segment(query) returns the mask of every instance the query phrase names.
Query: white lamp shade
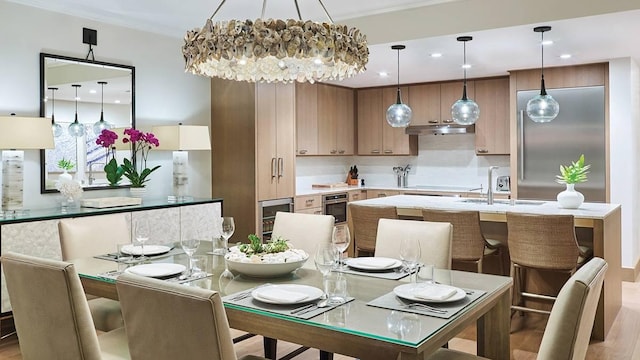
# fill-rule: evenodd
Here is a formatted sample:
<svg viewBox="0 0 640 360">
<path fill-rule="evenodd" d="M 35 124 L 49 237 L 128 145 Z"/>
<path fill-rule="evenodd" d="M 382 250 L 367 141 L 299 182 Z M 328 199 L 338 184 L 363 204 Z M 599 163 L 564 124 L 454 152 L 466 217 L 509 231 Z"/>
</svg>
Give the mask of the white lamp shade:
<svg viewBox="0 0 640 360">
<path fill-rule="evenodd" d="M 53 134 L 51 126 L 51 120 L 46 118 L 34 117 L 0 116 L 0 149 L 14 149 L 18 150 L 41 149 L 51 149 L 55 148 Z"/>
<path fill-rule="evenodd" d="M 211 144 L 208 126 L 188 125 L 172 125 L 170 126 L 155 126 L 152 128 L 152 132 L 159 141 L 160 145 L 155 149 L 160 150 L 179 150 L 183 151 L 194 150 L 211 150 Z"/>
</svg>

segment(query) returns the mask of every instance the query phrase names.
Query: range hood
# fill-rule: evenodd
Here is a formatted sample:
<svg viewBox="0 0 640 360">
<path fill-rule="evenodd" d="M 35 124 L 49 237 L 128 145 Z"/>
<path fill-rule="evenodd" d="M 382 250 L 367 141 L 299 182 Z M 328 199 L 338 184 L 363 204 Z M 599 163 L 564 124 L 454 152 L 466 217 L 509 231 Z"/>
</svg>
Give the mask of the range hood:
<svg viewBox="0 0 640 360">
<path fill-rule="evenodd" d="M 409 126 L 405 129 L 405 133 L 409 135 L 437 135 L 460 134 L 475 133 L 475 125 L 469 125 L 467 126 L 455 124 L 440 124 L 438 125 L 419 125 Z"/>
</svg>

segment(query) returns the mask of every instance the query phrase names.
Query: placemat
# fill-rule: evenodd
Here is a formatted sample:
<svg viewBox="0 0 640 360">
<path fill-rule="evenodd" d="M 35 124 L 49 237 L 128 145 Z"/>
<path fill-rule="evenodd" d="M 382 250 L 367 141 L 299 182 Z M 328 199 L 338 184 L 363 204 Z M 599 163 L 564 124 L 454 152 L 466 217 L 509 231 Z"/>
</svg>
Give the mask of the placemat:
<svg viewBox="0 0 640 360">
<path fill-rule="evenodd" d="M 124 261 L 119 259 L 122 255 L 118 253 L 110 253 L 106 254 L 94 256 L 94 258 L 118 262 L 135 263 L 140 256 L 134 256 L 132 260 L 130 255 L 123 255 L 129 259 Z M 146 255 L 147 258 L 159 258 L 181 254 L 185 252 L 180 248 L 174 247 L 168 252 L 163 254 L 153 255 Z"/>
<path fill-rule="evenodd" d="M 334 269 L 331 271 L 339 272 L 347 274 L 351 274 L 372 277 L 393 280 L 398 280 L 410 275 L 411 274 L 403 270 L 399 271 L 392 270 L 388 271 L 372 271 L 360 270 L 348 267 L 344 269 Z"/>
<path fill-rule="evenodd" d="M 187 277 L 183 279 L 180 278 L 181 274 L 176 275 L 162 280 L 165 280 L 169 282 L 180 283 L 185 283 L 201 279 L 212 276 L 214 275 L 210 273 L 205 274 L 198 274 Z M 125 271 L 114 270 L 103 273 L 98 274 L 98 276 L 104 278 L 112 280 L 116 280 L 118 276 L 122 274 Z M 157 278 L 160 279 L 162 278 Z"/>
<path fill-rule="evenodd" d="M 394 292 L 390 292 L 371 301 L 366 305 L 394 310 L 447 319 L 451 317 L 467 306 L 483 296 L 486 292 L 481 290 L 476 290 L 462 289 L 467 292 L 467 296 L 465 298 L 458 301 L 446 303 L 423 303 L 426 305 L 444 311 L 444 313 L 436 312 L 431 311 L 417 307 L 407 307 L 406 305 L 417 302 L 397 297 Z"/>
<path fill-rule="evenodd" d="M 308 303 L 289 304 L 285 305 L 271 304 L 261 302 L 254 299 L 249 295 L 245 297 L 239 295 L 249 292 L 250 293 L 252 289 L 228 295 L 222 298 L 224 303 L 232 304 L 249 308 L 257 309 L 302 319 L 309 319 L 340 306 L 341 306 L 355 299 L 352 297 L 348 297 L 345 303 L 337 305 L 332 305 L 321 308 L 316 308 L 307 312 L 297 312 L 292 314 L 291 312 L 304 306 Z M 316 303 L 322 300 L 316 300 L 315 303 Z"/>
</svg>

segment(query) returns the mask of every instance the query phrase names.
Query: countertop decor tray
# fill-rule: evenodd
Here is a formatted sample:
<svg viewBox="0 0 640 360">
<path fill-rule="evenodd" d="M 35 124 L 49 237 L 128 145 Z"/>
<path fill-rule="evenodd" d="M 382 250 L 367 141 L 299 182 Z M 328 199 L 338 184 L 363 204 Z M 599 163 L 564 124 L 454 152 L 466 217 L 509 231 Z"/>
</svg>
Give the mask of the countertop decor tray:
<svg viewBox="0 0 640 360">
<path fill-rule="evenodd" d="M 85 199 L 81 200 L 81 207 L 100 208 L 106 208 L 113 207 L 128 206 L 141 205 L 142 201 L 142 198 L 124 197 L 107 197 L 103 198 Z"/>
<path fill-rule="evenodd" d="M 312 184 L 312 189 L 324 189 L 341 188 L 350 186 L 348 184 L 344 182 L 339 182 L 341 183 L 336 183 L 316 184 Z"/>
</svg>

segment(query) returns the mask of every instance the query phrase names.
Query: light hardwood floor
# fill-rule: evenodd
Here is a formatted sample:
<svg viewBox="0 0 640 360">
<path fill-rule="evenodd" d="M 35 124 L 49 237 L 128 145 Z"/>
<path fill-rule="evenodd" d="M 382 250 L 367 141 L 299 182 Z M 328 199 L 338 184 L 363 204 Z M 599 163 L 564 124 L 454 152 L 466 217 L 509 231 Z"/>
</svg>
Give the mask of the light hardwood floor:
<svg viewBox="0 0 640 360">
<path fill-rule="evenodd" d="M 588 360 L 631 360 L 640 359 L 640 282 L 631 283 L 623 281 L 622 290 L 622 307 L 606 340 L 602 342 L 591 342 L 586 358 Z M 541 340 L 547 317 L 529 314 L 524 318 L 514 317 L 512 325 L 514 329 L 511 335 L 511 360 L 531 360 L 535 359 L 538 346 Z M 475 328 L 469 328 L 450 342 L 450 348 L 471 352 L 475 352 Z M 14 336 L 0 342 L 0 360 L 22 360 L 18 343 Z M 262 351 L 262 338 L 257 336 L 236 345 L 238 355 L 255 354 L 260 355 Z M 298 347 L 297 345 L 284 342 L 279 342 L 278 347 L 279 357 Z M 317 350 L 311 349 L 298 356 L 295 360 L 313 360 L 319 358 Z M 334 360 L 350 360 L 354 358 L 339 355 L 335 355 Z"/>
</svg>

